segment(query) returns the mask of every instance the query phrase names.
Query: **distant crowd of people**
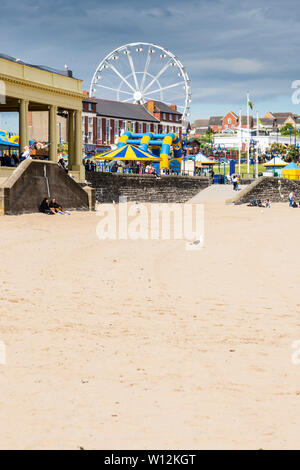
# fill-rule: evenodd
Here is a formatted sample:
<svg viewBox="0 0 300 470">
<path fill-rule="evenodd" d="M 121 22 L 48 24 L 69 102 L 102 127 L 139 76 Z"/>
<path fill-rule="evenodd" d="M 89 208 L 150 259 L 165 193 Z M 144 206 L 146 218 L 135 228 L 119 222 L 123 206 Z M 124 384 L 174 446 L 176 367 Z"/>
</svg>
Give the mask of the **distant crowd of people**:
<svg viewBox="0 0 300 470">
<path fill-rule="evenodd" d="M 14 154 L 4 153 L 0 158 L 0 166 L 7 167 L 15 167 L 19 165 L 20 160 L 18 156 Z"/>
<path fill-rule="evenodd" d="M 95 172 L 97 168 L 96 165 L 97 164 L 93 161 L 88 159 L 89 160 L 83 160 L 83 164 L 84 166 L 86 171 Z"/>
</svg>

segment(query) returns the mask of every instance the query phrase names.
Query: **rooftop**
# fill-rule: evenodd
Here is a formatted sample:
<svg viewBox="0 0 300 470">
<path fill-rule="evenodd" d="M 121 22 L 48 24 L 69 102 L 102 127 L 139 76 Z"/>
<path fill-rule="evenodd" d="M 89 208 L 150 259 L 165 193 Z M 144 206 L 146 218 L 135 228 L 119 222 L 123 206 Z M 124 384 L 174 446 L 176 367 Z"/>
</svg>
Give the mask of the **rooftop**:
<svg viewBox="0 0 300 470">
<path fill-rule="evenodd" d="M 211 116 L 209 119 L 209 124 L 210 126 L 215 125 L 220 125 L 220 126 L 222 125 L 223 117 L 224 116 Z"/>
<path fill-rule="evenodd" d="M 41 65 L 35 65 L 24 62 L 11 56 L 5 55 L 7 54 L 0 53 L 0 58 L 13 62 L 23 65 L 35 68 L 46 71 L 48 72 L 57 74 L 72 78 L 74 78 L 73 75 L 72 71 L 68 69 L 60 70 L 54 69 L 50 67 Z"/>
<path fill-rule="evenodd" d="M 183 114 L 178 111 L 172 108 L 165 103 L 160 101 L 154 100 L 149 100 L 154 102 L 156 108 L 158 108 L 158 111 L 161 112 L 167 113 L 180 115 L 181 116 Z"/>
<path fill-rule="evenodd" d="M 160 121 L 155 118 L 152 114 L 147 111 L 143 105 L 130 103 L 126 103 L 117 101 L 101 99 L 96 99 L 97 103 L 97 114 L 101 116 L 108 117 L 124 119 L 144 121 L 157 123 Z"/>
<path fill-rule="evenodd" d="M 192 124 L 192 128 L 200 128 L 205 127 L 207 128 L 209 124 L 209 119 L 199 119 L 193 122 L 195 123 Z"/>
</svg>

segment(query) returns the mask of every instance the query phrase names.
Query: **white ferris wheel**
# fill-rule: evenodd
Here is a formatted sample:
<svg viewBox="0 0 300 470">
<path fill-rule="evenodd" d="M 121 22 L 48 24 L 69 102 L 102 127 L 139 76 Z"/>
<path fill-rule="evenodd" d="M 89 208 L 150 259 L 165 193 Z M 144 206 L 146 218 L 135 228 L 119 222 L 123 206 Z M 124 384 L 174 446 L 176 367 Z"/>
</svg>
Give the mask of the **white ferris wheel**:
<svg viewBox="0 0 300 470">
<path fill-rule="evenodd" d="M 90 87 L 90 96 L 100 98 L 114 100 L 131 103 L 143 104 L 150 100 L 161 101 L 168 105 L 176 104 L 178 111 L 182 113 L 184 122 L 189 118 L 190 114 L 191 96 L 190 81 L 187 73 L 183 65 L 175 55 L 163 47 L 154 44 L 138 42 L 124 45 L 109 53 L 99 64 L 93 76 Z"/>
</svg>

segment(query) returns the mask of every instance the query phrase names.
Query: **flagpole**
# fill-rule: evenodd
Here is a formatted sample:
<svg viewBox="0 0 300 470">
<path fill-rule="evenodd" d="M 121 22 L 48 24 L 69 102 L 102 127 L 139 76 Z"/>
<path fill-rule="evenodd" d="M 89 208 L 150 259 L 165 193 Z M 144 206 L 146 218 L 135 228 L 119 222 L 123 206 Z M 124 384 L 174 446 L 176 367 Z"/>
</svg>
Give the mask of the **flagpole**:
<svg viewBox="0 0 300 470">
<path fill-rule="evenodd" d="M 250 148 L 249 127 L 249 102 L 250 98 L 249 96 L 249 92 L 247 92 L 247 173 L 248 179 L 250 176 L 250 158 L 249 154 Z"/>
<path fill-rule="evenodd" d="M 257 146 L 256 163 L 256 178 L 258 178 L 258 156 L 259 140 L 259 125 L 258 110 L 256 114 L 257 120 Z"/>
<path fill-rule="evenodd" d="M 240 108 L 239 125 L 240 136 L 239 137 L 239 162 L 238 160 L 239 175 L 240 177 L 241 171 L 241 156 L 242 138 L 242 119 L 242 109 Z"/>
</svg>

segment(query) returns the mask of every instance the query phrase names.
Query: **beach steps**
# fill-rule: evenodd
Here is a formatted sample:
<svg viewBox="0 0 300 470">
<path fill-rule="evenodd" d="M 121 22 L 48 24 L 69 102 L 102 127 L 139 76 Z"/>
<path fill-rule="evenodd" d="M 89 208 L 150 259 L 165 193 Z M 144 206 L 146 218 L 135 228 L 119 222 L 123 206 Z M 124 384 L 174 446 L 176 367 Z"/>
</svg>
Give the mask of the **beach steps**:
<svg viewBox="0 0 300 470">
<path fill-rule="evenodd" d="M 243 204 L 247 204 L 254 200 L 260 200 L 264 203 L 268 198 L 272 202 L 287 202 L 290 192 L 294 192 L 297 203 L 300 201 L 300 180 L 292 180 L 285 178 L 281 178 L 262 176 L 250 184 L 245 187 L 240 191 L 235 193 L 232 197 L 227 199 L 226 203 Z"/>
<path fill-rule="evenodd" d="M 0 173 L 0 215 L 31 213 L 38 212 L 42 200 L 47 197 L 56 198 L 65 209 L 74 210 L 87 210 L 94 209 L 95 205 L 95 191 L 89 187 L 83 187 L 72 178 L 54 162 L 27 159 L 9 173 L 5 175 Z"/>
</svg>

